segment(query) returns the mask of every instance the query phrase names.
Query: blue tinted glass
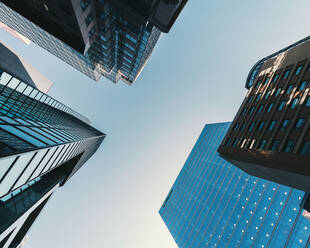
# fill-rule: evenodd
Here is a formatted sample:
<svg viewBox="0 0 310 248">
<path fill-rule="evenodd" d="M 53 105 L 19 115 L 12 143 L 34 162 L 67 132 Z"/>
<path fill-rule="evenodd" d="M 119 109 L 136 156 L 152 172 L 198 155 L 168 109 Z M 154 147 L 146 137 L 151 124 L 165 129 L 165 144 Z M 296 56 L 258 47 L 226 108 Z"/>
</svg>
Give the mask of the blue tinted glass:
<svg viewBox="0 0 310 248">
<path fill-rule="evenodd" d="M 274 103 L 270 103 L 269 107 L 268 108 L 267 112 L 270 112 L 272 109 L 274 105 Z"/>
<path fill-rule="evenodd" d="M 163 203 L 159 212 L 178 246 L 186 248 L 211 247 L 227 248 L 236 247 L 244 248 L 269 247 L 305 247 L 310 233 L 310 221 L 303 217 L 300 205 L 304 196 L 304 192 L 251 176 L 224 160 L 218 155 L 217 150 L 229 127 L 226 123 L 206 125 L 179 175 Z"/>
<path fill-rule="evenodd" d="M 278 110 L 281 111 L 284 107 L 286 105 L 286 101 L 282 101 L 279 106 Z"/>
<path fill-rule="evenodd" d="M 292 83 L 291 85 L 289 85 L 286 91 L 286 94 L 290 94 L 292 91 L 293 87 Z"/>
<path fill-rule="evenodd" d="M 296 73 L 294 74 L 299 75 L 302 70 L 303 66 L 298 66 L 297 70 L 296 68 Z"/>
<path fill-rule="evenodd" d="M 308 82 L 307 81 L 303 81 L 299 87 L 298 90 L 301 91 L 305 89 L 307 85 Z"/>
<path fill-rule="evenodd" d="M 299 101 L 299 100 L 298 96 L 297 98 L 294 98 L 292 104 L 291 105 L 291 109 L 297 108 L 296 107 Z"/>
<path fill-rule="evenodd" d="M 11 133 L 28 142 L 34 145 L 39 147 L 47 145 L 42 142 L 29 135 L 22 131 L 12 126 L 6 125 L 1 125 L 0 128 L 1 128 Z"/>
</svg>

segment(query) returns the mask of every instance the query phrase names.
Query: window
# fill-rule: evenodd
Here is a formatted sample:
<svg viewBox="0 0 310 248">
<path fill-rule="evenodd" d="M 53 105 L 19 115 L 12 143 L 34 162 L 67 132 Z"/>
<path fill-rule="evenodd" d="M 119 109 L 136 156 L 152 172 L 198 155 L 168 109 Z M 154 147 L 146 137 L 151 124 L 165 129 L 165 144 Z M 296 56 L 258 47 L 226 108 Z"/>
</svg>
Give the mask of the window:
<svg viewBox="0 0 310 248">
<path fill-rule="evenodd" d="M 279 77 L 279 73 L 275 74 L 275 75 L 273 79 L 273 82 L 276 82 L 277 81 Z"/>
<path fill-rule="evenodd" d="M 289 121 L 290 120 L 286 119 L 282 121 L 280 128 L 280 130 L 284 130 L 288 127 L 289 123 Z"/>
<path fill-rule="evenodd" d="M 304 141 L 306 142 L 303 142 L 302 146 L 299 152 L 300 154 L 305 155 L 310 154 L 310 142 L 308 141 Z"/>
<path fill-rule="evenodd" d="M 260 143 L 259 148 L 257 149 L 263 150 L 267 142 L 266 138 L 265 140 L 264 138 Z"/>
<path fill-rule="evenodd" d="M 245 129 L 247 125 L 247 123 L 243 123 L 241 129 L 241 131 L 242 133 Z"/>
<path fill-rule="evenodd" d="M 288 85 L 288 87 L 286 91 L 286 94 L 290 94 L 291 93 L 293 88 L 293 84 L 289 84 L 291 85 Z"/>
<path fill-rule="evenodd" d="M 264 107 L 263 103 L 262 106 L 261 104 L 258 110 L 258 114 L 262 113 Z"/>
<path fill-rule="evenodd" d="M 226 146 L 229 146 L 231 142 L 231 138 L 228 138 L 226 142 Z"/>
<path fill-rule="evenodd" d="M 276 124 L 276 122 L 274 119 L 270 124 L 268 128 L 269 131 L 272 131 L 274 128 Z"/>
<path fill-rule="evenodd" d="M 284 110 L 283 109 L 286 104 L 286 101 L 281 101 L 280 105 L 279 106 L 278 111 Z"/>
<path fill-rule="evenodd" d="M 300 85 L 298 89 L 298 91 L 303 91 L 306 87 L 308 82 L 307 81 L 303 81 Z"/>
<path fill-rule="evenodd" d="M 252 95 L 248 98 L 248 102 L 251 102 L 253 99 L 253 95 Z"/>
<path fill-rule="evenodd" d="M 241 115 L 244 116 L 246 114 L 247 108 L 244 108 Z"/>
<path fill-rule="evenodd" d="M 270 103 L 268 107 L 267 112 L 270 112 L 272 109 L 274 105 L 274 103 Z"/>
<path fill-rule="evenodd" d="M 283 88 L 278 88 L 276 91 L 275 96 L 277 96 L 281 93 L 282 89 Z"/>
<path fill-rule="evenodd" d="M 255 109 L 255 106 L 252 106 L 250 110 L 249 114 L 253 114 Z"/>
<path fill-rule="evenodd" d="M 288 70 L 286 70 L 283 76 L 283 79 L 287 79 L 290 73 L 290 72 L 289 68 Z"/>
<path fill-rule="evenodd" d="M 235 147 L 236 147 L 239 141 L 239 138 L 236 138 L 234 141 L 232 146 Z"/>
<path fill-rule="evenodd" d="M 261 83 L 261 80 L 257 81 L 255 88 L 259 87 Z"/>
<path fill-rule="evenodd" d="M 248 130 L 251 132 L 251 130 L 252 132 L 255 126 L 255 122 L 252 122 L 250 125 Z"/>
<path fill-rule="evenodd" d="M 267 77 L 264 82 L 264 85 L 268 83 L 269 81 L 269 77 Z"/>
<path fill-rule="evenodd" d="M 280 141 L 278 140 L 273 140 L 273 141 L 270 148 L 271 151 L 276 151 L 278 148 Z"/>
<path fill-rule="evenodd" d="M 266 93 L 265 98 L 266 99 L 268 99 L 269 95 L 270 97 L 271 91 L 270 90 Z"/>
<path fill-rule="evenodd" d="M 295 97 L 297 98 L 294 98 L 291 105 L 291 109 L 297 108 L 296 107 L 299 101 L 299 97 Z"/>
<path fill-rule="evenodd" d="M 259 93 L 256 98 L 256 101 L 259 101 L 262 95 L 263 94 Z"/>
<path fill-rule="evenodd" d="M 291 152 L 293 150 L 295 142 L 290 140 L 289 142 L 288 140 L 283 150 L 283 152 Z"/>
<path fill-rule="evenodd" d="M 297 129 L 301 129 L 303 126 L 305 122 L 305 118 L 299 118 L 296 122 L 295 128 Z"/>
<path fill-rule="evenodd" d="M 296 70 L 295 75 L 299 75 L 303 68 L 303 65 L 299 65 L 301 66 L 298 66 Z"/>
<path fill-rule="evenodd" d="M 258 128 L 259 132 L 260 131 L 263 129 L 265 122 L 263 121 L 261 122 L 260 123 L 260 124 Z"/>
<path fill-rule="evenodd" d="M 239 124 L 237 123 L 236 123 L 233 131 L 236 132 L 238 129 L 239 128 Z"/>
</svg>

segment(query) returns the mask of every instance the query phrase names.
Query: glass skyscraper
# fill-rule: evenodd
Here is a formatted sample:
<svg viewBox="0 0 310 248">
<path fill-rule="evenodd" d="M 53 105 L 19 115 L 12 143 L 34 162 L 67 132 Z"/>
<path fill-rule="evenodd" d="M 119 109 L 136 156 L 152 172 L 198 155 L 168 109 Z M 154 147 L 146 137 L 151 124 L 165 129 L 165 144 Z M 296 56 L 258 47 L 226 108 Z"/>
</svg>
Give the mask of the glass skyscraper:
<svg viewBox="0 0 310 248">
<path fill-rule="evenodd" d="M 0 247 L 9 248 L 18 247 L 27 232 L 52 194 L 70 178 L 96 151 L 104 139 L 105 135 L 89 125 L 89 120 L 63 104 L 17 78 L 3 69 L 0 62 Z"/>
<path fill-rule="evenodd" d="M 169 230 L 179 247 L 189 248 L 200 247 L 218 247 L 223 248 L 242 247 L 246 248 L 255 247 L 265 248 L 270 247 L 310 247 L 310 220 L 303 216 L 304 211 L 302 207 L 305 200 L 305 192 L 249 175 L 220 157 L 217 150 L 231 123 L 218 123 L 206 125 L 175 182 L 172 187 L 159 212 Z"/>
<path fill-rule="evenodd" d="M 98 80 L 102 75 L 114 82 L 121 80 L 130 85 L 135 81 L 146 64 L 162 32 L 168 32 L 188 0 L 138 0 L 134 1 L 122 0 L 113 1 L 107 0 L 68 0 L 64 1 L 46 0 L 29 1 L 25 0 L 15 1 L 1 0 L 0 7 L 0 21 L 4 23 L 21 34 L 94 80 Z"/>
</svg>

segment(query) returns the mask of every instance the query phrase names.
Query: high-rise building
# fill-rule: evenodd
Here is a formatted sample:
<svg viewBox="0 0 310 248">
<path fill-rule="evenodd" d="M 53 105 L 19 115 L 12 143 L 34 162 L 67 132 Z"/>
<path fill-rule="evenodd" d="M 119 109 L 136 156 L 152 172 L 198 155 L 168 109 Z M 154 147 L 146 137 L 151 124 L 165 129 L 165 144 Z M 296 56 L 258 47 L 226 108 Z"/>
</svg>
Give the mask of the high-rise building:
<svg viewBox="0 0 310 248">
<path fill-rule="evenodd" d="M 310 83 L 310 37 L 305 38 L 257 62 L 251 70 L 246 81 L 247 94 L 232 124 L 218 150 L 222 157 L 250 174 L 305 191 L 310 193 L 310 170 L 309 166 L 310 152 L 310 97 L 309 93 Z"/>
<path fill-rule="evenodd" d="M 306 199 L 305 192 L 249 175 L 243 171 L 221 158 L 216 151 L 231 123 L 218 123 L 206 125 L 161 207 L 159 212 L 170 232 L 180 248 L 215 247 L 225 248 L 238 247 L 252 248 L 277 247 L 293 247 L 304 248 L 310 246 L 310 220 L 303 216 L 303 206 Z"/>
<path fill-rule="evenodd" d="M 120 79 L 130 85 L 134 82 L 147 62 L 159 37 L 162 32 L 168 32 L 177 18 L 187 1 L 188 0 L 92 0 L 39 0 L 35 1 L 21 0 L 17 1 L 1 0 L 0 7 L 0 21 L 72 66 L 94 80 L 98 80 L 103 75 L 115 83 Z"/>
<path fill-rule="evenodd" d="M 47 93 L 50 89 L 52 87 L 53 83 L 44 76 L 22 58 L 15 53 L 5 45 L 0 42 L 0 69 L 9 73 L 19 80 L 24 82 L 29 85 L 30 85 L 36 89 L 40 90 L 42 92 Z"/>
<path fill-rule="evenodd" d="M 1 65 L 6 60 L 2 57 L 3 61 L 0 63 L 0 247 L 7 248 L 14 248 L 19 246 L 31 226 L 50 197 L 56 189 L 64 185 L 68 180 L 95 152 L 103 141 L 105 135 L 88 124 L 89 120 L 63 104 L 35 88 L 31 81 L 28 85 L 28 74 L 25 82 L 14 76 L 14 74 L 23 76 L 23 72 L 9 73 Z M 19 70 L 24 67 L 15 67 Z"/>
</svg>

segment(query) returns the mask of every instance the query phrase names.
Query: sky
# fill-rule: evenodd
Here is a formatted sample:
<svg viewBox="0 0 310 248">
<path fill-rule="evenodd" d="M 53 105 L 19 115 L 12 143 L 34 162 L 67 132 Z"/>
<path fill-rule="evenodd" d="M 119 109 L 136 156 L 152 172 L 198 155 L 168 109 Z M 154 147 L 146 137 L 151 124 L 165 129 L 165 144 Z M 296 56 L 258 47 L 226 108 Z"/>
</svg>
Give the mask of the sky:
<svg viewBox="0 0 310 248">
<path fill-rule="evenodd" d="M 43 210 L 28 234 L 29 238 L 24 248 L 83 248 L 177 248 L 176 244 L 160 217 L 158 211 L 205 124 L 232 120 L 246 93 L 244 86 L 249 71 L 257 60 L 309 35 L 309 16 L 310 2 L 306 0 L 274 0 L 246 1 L 221 0 L 215 1 L 193 0 L 188 2 L 169 34 L 162 35 L 147 65 L 136 82 L 131 87 L 121 82 L 115 84 L 103 78 L 98 82 L 93 81 L 33 43 L 28 46 L 4 31 L 0 30 L 0 40 L 6 44 L 35 67 L 54 83 L 50 95 L 91 119 L 94 126 L 106 134 L 106 138 L 97 152 L 70 180 L 67 184 L 56 192 Z"/>
</svg>

